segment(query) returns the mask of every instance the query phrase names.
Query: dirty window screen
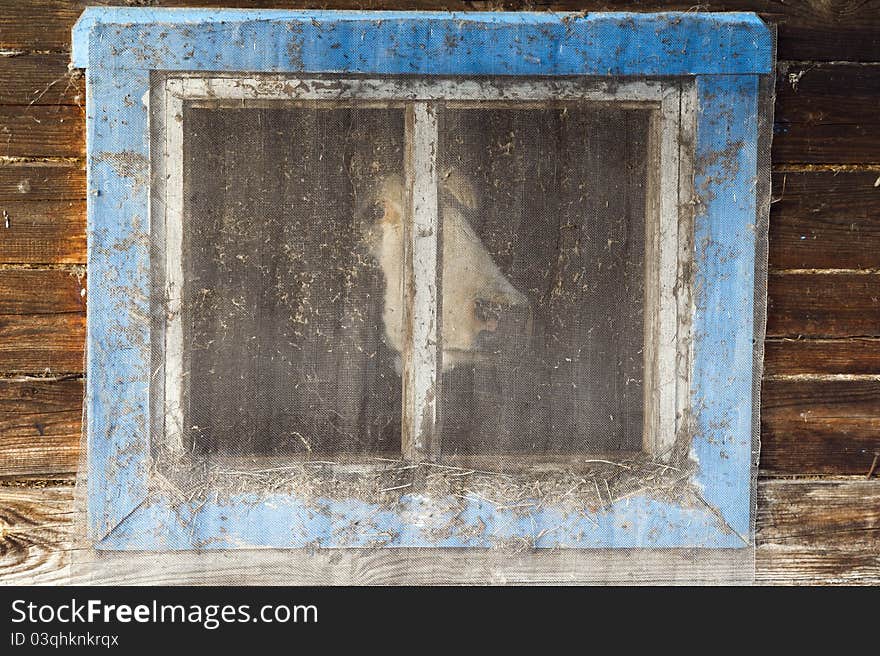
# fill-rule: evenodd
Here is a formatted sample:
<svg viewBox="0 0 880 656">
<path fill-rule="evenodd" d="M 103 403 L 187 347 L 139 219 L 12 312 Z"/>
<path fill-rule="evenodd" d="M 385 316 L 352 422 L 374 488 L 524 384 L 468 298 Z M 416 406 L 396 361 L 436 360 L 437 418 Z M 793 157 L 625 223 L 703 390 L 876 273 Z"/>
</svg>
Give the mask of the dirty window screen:
<svg viewBox="0 0 880 656">
<path fill-rule="evenodd" d="M 384 277 L 369 248 L 368 215 L 357 208 L 378 178 L 402 172 L 403 112 L 398 109 L 313 108 L 219 108 L 187 106 L 184 115 L 183 341 L 186 381 L 183 412 L 187 441 L 201 451 L 234 454 L 400 453 L 401 383 L 382 328 Z"/>
<path fill-rule="evenodd" d="M 599 103 L 576 90 L 563 100 L 551 89 L 483 99 L 484 86 L 449 83 L 426 93 L 403 94 L 399 85 L 359 80 L 333 99 L 292 99 L 288 84 L 256 99 L 224 98 L 223 88 L 238 94 L 236 82 L 168 104 L 166 151 L 182 153 L 177 186 L 170 166 L 165 225 L 164 440 L 206 456 L 369 457 L 429 459 L 459 464 L 478 457 L 546 457 L 660 450 L 675 434 L 675 333 L 667 349 L 656 345 L 662 332 L 676 322 L 660 311 L 670 299 L 659 269 L 675 269 L 675 232 L 659 230 L 659 217 L 671 214 L 657 174 L 670 137 L 660 135 L 660 95 L 617 103 L 611 91 Z"/>
<path fill-rule="evenodd" d="M 641 450 L 643 437 L 645 211 L 648 111 L 585 103 L 531 107 L 444 109 L 439 114 L 439 163 L 441 179 L 443 340 L 440 415 L 442 453 L 453 455 L 489 454 L 502 452 L 557 453 Z"/>
</svg>

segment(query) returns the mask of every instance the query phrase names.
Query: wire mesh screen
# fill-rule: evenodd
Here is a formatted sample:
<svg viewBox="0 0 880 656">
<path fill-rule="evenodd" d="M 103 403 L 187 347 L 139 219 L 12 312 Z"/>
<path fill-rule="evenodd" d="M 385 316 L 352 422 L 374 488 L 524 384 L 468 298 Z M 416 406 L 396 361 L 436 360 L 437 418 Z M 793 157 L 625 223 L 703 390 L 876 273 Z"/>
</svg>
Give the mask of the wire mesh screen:
<svg viewBox="0 0 880 656">
<path fill-rule="evenodd" d="M 439 122 L 443 269 L 442 290 L 443 373 L 440 411 L 443 454 L 458 455 L 514 452 L 536 454 L 641 450 L 643 438 L 643 403 L 646 204 L 649 112 L 584 103 L 546 104 L 536 107 L 443 109 Z"/>
<path fill-rule="evenodd" d="M 401 353 L 405 348 L 403 293 L 405 194 L 403 109 L 318 106 L 233 108 L 202 101 L 185 105 L 183 142 L 184 224 L 182 239 L 183 426 L 188 446 L 197 452 L 238 455 L 401 453 Z M 444 108 L 439 114 L 440 223 L 442 370 L 439 428 L 443 455 L 639 451 L 642 445 L 647 161 L 650 112 L 584 103 L 522 108 Z"/>
<path fill-rule="evenodd" d="M 401 382 L 395 367 L 396 353 L 386 345 L 383 317 L 386 279 L 371 252 L 369 213 L 356 211 L 376 179 L 403 170 L 403 111 L 399 109 L 361 109 L 338 107 L 219 108 L 204 103 L 186 106 L 184 118 L 183 349 L 185 382 L 183 404 L 185 435 L 193 450 L 204 453 L 262 455 L 400 452 Z"/>
</svg>

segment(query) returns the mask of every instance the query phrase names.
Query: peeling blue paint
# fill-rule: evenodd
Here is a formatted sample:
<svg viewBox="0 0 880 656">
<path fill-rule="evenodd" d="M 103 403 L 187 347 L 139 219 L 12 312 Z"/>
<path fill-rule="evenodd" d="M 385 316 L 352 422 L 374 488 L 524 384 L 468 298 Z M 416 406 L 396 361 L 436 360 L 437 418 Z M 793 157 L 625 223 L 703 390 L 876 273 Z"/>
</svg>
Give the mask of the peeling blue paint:
<svg viewBox="0 0 880 656">
<path fill-rule="evenodd" d="M 376 547 L 452 547 L 491 548 L 503 543 L 527 548 L 661 548 L 676 547 L 741 548 L 744 542 L 733 532 L 725 530 L 707 508 L 684 511 L 676 505 L 646 498 L 634 498 L 590 515 L 551 507 L 525 512 L 497 508 L 493 503 L 471 498 L 462 508 L 456 499 L 428 499 L 411 495 L 402 496 L 394 512 L 363 501 L 321 499 L 307 503 L 288 495 L 274 494 L 263 497 L 236 494 L 220 503 L 171 505 L 166 497 L 150 501 L 97 545 L 102 549 L 212 549 L 284 547 L 298 548 L 309 547 L 354 548 Z"/>
<path fill-rule="evenodd" d="M 98 548 L 147 550 L 258 547 L 491 547 L 512 539 L 536 548 L 741 547 L 754 543 L 750 530 L 752 478 L 752 401 L 758 76 L 772 70 L 772 42 L 766 27 L 752 14 L 598 14 L 334 12 L 89 8 L 73 30 L 73 63 L 87 70 L 87 135 L 89 300 L 87 342 L 87 415 L 90 536 Z M 697 76 L 698 114 L 695 177 L 696 196 L 693 402 L 696 433 L 690 449 L 698 467 L 691 482 L 706 503 L 680 504 L 643 495 L 620 501 L 606 509 L 571 511 L 547 506 L 528 512 L 497 507 L 489 501 L 403 496 L 391 508 L 354 500 L 304 500 L 288 495 L 241 495 L 202 504 L 176 504 L 164 493 L 149 490 L 150 334 L 149 121 L 142 99 L 149 89 L 149 70 L 466 75 Z"/>
<path fill-rule="evenodd" d="M 765 25 L 751 13 L 700 14 L 675 12 L 651 14 L 611 13 L 383 12 L 113 8 L 88 8 L 73 29 L 73 64 L 80 68 L 401 74 L 569 75 L 674 75 L 768 73 L 772 67 L 771 36 Z"/>
<path fill-rule="evenodd" d="M 691 450 L 700 466 L 696 481 L 706 502 L 717 509 L 732 528 L 745 537 L 750 531 L 751 487 L 753 344 L 756 200 L 758 121 L 758 77 L 746 76 L 702 76 L 697 78 L 698 112 L 698 136 L 696 146 L 695 191 L 701 201 L 695 223 L 695 312 L 693 326 L 695 338 L 692 393 L 697 429 Z"/>
<path fill-rule="evenodd" d="M 139 100 L 148 85 L 148 75 L 141 71 L 123 76 L 105 76 L 91 70 L 87 72 L 87 184 L 90 191 L 87 204 L 87 241 L 90 291 L 87 307 L 86 406 L 89 468 L 89 525 L 92 536 L 102 537 L 133 511 L 147 494 L 150 352 L 149 329 L 149 186 L 135 184 L 108 161 L 99 161 L 97 154 L 115 153 L 119 156 L 137 156 L 149 162 L 147 110 Z"/>
</svg>

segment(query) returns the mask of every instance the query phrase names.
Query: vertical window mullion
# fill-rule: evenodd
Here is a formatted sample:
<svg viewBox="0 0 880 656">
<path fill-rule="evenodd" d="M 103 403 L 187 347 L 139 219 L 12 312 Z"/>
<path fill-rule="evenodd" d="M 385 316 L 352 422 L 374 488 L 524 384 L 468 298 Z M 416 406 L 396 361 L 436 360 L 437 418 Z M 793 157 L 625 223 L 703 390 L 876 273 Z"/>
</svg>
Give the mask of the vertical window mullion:
<svg viewBox="0 0 880 656">
<path fill-rule="evenodd" d="M 406 150 L 405 167 L 407 207 L 405 226 L 404 281 L 404 325 L 406 338 L 402 357 L 403 381 L 402 453 L 405 458 L 416 461 L 434 458 L 440 452 L 436 429 L 439 398 L 440 344 L 439 295 L 439 207 L 437 162 L 438 128 L 435 104 L 426 102 L 414 102 L 406 108 Z"/>
<path fill-rule="evenodd" d="M 680 203 L 680 156 L 681 94 L 678 85 L 664 87 L 659 107 L 655 111 L 652 120 L 648 183 L 649 187 L 648 202 L 650 209 L 646 216 L 645 303 L 644 450 L 660 460 L 671 457 L 678 430 L 679 403 L 687 398 L 686 381 L 681 380 L 686 366 L 680 359 L 680 334 L 679 297 L 682 293 L 680 281 L 684 264 L 679 243 Z"/>
<path fill-rule="evenodd" d="M 183 172 L 184 164 L 183 141 L 183 106 L 182 91 L 177 81 L 168 80 L 165 94 L 165 163 L 166 169 L 165 226 L 165 344 L 164 375 L 165 422 L 164 439 L 166 446 L 174 450 L 182 451 L 184 444 L 184 361 L 182 303 L 184 280 L 183 257 Z"/>
<path fill-rule="evenodd" d="M 674 446 L 677 430 L 677 411 L 679 374 L 677 346 L 678 342 L 678 306 L 677 293 L 679 268 L 678 256 L 679 244 L 679 150 L 680 94 L 679 88 L 675 84 L 664 91 L 660 109 L 661 119 L 660 162 L 661 177 L 660 190 L 660 219 L 658 244 L 659 274 L 657 356 L 657 378 L 659 422 L 654 440 L 654 455 L 668 459 Z"/>
</svg>

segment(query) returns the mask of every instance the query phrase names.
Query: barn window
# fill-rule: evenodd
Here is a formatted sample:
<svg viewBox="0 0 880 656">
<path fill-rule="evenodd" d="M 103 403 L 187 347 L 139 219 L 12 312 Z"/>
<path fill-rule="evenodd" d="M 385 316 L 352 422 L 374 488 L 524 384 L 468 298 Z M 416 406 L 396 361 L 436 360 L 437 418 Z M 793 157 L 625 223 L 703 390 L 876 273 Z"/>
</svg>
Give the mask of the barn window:
<svg viewBox="0 0 880 656">
<path fill-rule="evenodd" d="M 87 69 L 90 284 L 83 509 L 96 564 L 133 565 L 132 551 L 213 553 L 260 548 L 262 562 L 286 563 L 306 580 L 319 580 L 349 562 L 343 581 L 359 581 L 356 549 L 371 548 L 409 582 L 429 581 L 438 562 L 451 580 L 599 580 L 660 562 L 660 580 L 686 579 L 695 571 L 744 575 L 753 556 L 753 507 L 757 414 L 764 309 L 767 182 L 765 119 L 773 40 L 760 20 L 749 14 L 536 14 L 159 10 L 88 8 L 74 30 L 74 64 Z M 341 549 L 345 555 L 316 559 L 306 547 Z M 527 560 L 548 547 L 556 560 Z M 391 546 L 429 549 L 401 556 Z"/>
<path fill-rule="evenodd" d="M 680 143 L 692 141 L 691 85 L 640 81 L 614 87 L 593 80 L 519 81 L 493 84 L 468 79 L 411 80 L 281 77 L 244 78 L 195 76 L 158 78 L 152 86 L 153 140 L 165 144 L 153 178 L 161 201 L 153 205 L 155 269 L 164 283 L 154 298 L 157 340 L 155 392 L 164 396 L 154 429 L 171 448 L 223 455 L 355 458 L 367 455 L 472 465 L 480 460 L 503 464 L 612 452 L 669 457 L 683 412 L 677 392 L 687 361 L 687 294 L 674 294 L 689 257 L 690 216 L 678 206 Z"/>
</svg>

